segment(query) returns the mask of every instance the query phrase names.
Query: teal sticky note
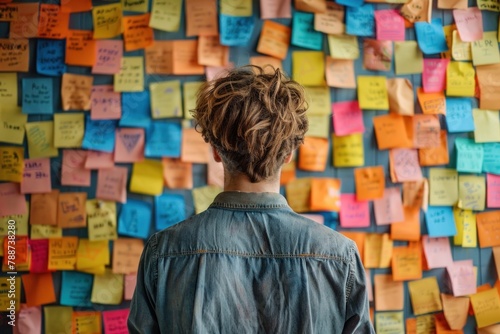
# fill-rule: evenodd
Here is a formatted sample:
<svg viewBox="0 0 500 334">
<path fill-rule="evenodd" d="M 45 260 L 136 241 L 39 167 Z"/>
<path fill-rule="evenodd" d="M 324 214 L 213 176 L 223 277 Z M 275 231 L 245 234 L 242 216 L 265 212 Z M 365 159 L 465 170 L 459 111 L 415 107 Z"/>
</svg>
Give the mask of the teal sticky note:
<svg viewBox="0 0 500 334">
<path fill-rule="evenodd" d="M 435 237 L 442 237 L 453 236 L 457 233 L 456 228 L 452 207 L 434 207 L 430 206 L 425 214 L 426 222 L 429 236 L 434 238 Z"/>
<path fill-rule="evenodd" d="M 500 175 L 500 143 L 483 143 L 483 151 L 484 153 L 482 171 L 490 173 Z"/>
<path fill-rule="evenodd" d="M 476 144 L 473 139 L 463 138 L 456 138 L 455 143 L 456 148 L 457 152 L 457 171 L 460 172 L 477 173 L 481 173 L 482 169 L 483 159 L 484 153 L 482 144 Z"/>
<path fill-rule="evenodd" d="M 150 125 L 152 120 L 151 117 L 151 113 L 150 96 L 149 91 L 145 91 L 141 92 L 137 92 L 129 93 L 125 92 L 121 94 L 122 102 L 122 116 L 119 121 L 119 125 L 123 127 L 137 127 L 148 128 Z"/>
<path fill-rule="evenodd" d="M 475 126 L 474 123 L 472 111 L 472 103 L 470 98 L 459 98 L 447 97 L 446 100 L 446 121 L 448 132 L 452 133 L 461 132 L 467 132 L 474 131 Z"/>
<path fill-rule="evenodd" d="M 148 157 L 180 157 L 181 153 L 181 148 L 182 128 L 180 122 L 170 121 L 156 121 L 152 122 L 146 133 L 145 156 Z"/>
<path fill-rule="evenodd" d="M 359 7 L 346 7 L 346 32 L 348 35 L 359 36 L 365 36 L 367 37 L 374 36 L 375 32 L 375 28 L 374 5 L 366 3 Z M 347 2 L 353 2 L 352 0 Z"/>
<path fill-rule="evenodd" d="M 53 85 L 53 82 L 51 78 L 24 78 L 22 81 L 22 113 L 27 114 L 53 114 L 54 110 Z"/>
<path fill-rule="evenodd" d="M 152 217 L 152 204 L 148 202 L 132 199 L 129 198 L 125 204 L 122 207 L 118 223 L 118 234 L 138 238 L 146 239 L 149 235 L 149 231 Z"/>
<path fill-rule="evenodd" d="M 156 230 L 158 231 L 169 227 L 179 222 L 184 220 L 186 218 L 185 211 L 185 201 L 183 196 L 179 194 L 170 194 L 166 193 L 159 196 L 155 197 L 155 216 Z"/>
<path fill-rule="evenodd" d="M 314 14 L 310 13 L 296 11 L 293 16 L 292 31 L 291 44 L 297 46 L 309 49 L 318 50 L 318 51 L 322 50 L 323 40 L 323 33 L 314 30 Z"/>
<path fill-rule="evenodd" d="M 93 280 L 93 275 L 79 272 L 71 271 L 63 271 L 62 275 L 61 291 L 60 304 L 62 305 L 80 307 L 88 307 L 92 306 L 91 300 L 91 295 Z"/>
<path fill-rule="evenodd" d="M 448 50 L 444 33 L 442 21 L 439 17 L 438 18 L 432 19 L 430 23 L 426 22 L 415 22 L 415 29 L 416 33 L 417 41 L 422 53 L 427 54 L 437 54 Z"/>
<path fill-rule="evenodd" d="M 247 17 L 232 16 L 220 14 L 220 44 L 227 46 L 247 46 L 251 39 L 255 21 L 255 17 L 251 16 Z"/>
</svg>

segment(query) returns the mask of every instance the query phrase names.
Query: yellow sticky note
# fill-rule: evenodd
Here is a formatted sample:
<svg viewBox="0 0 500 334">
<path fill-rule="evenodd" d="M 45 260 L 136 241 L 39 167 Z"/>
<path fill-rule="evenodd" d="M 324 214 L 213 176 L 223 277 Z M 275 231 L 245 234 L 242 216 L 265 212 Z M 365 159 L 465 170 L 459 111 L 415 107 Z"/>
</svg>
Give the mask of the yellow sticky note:
<svg viewBox="0 0 500 334">
<path fill-rule="evenodd" d="M 448 64 L 446 80 L 447 79 L 446 95 L 451 96 L 466 96 L 473 97 L 475 93 L 475 71 L 472 64 L 468 62 L 460 62 L 452 61 Z"/>
<path fill-rule="evenodd" d="M 30 122 L 25 124 L 28 146 L 28 151 L 30 159 L 37 158 L 43 158 L 58 157 L 58 149 L 54 145 L 54 122 L 50 121 L 45 121 L 43 122 Z"/>
<path fill-rule="evenodd" d="M 175 32 L 179 30 L 181 16 L 182 4 L 182 0 L 153 0 L 150 20 L 148 25 L 152 28 L 159 30 L 171 32 Z M 146 12 L 147 10 L 148 1 L 145 1 L 146 9 L 142 12 Z"/>
<path fill-rule="evenodd" d="M 1 86 L 0 95 L 0 101 L 2 108 L 5 106 L 17 106 L 18 100 L 18 96 L 17 73 L 0 73 L 0 88 Z"/>
<path fill-rule="evenodd" d="M 473 212 L 469 211 L 469 214 L 463 216 L 462 227 L 462 247 L 467 248 L 473 248 L 477 247 L 477 235 L 476 220 L 476 216 Z"/>
<path fill-rule="evenodd" d="M 471 47 L 471 43 L 462 41 L 459 34 L 457 30 L 453 30 L 452 37 L 452 43 L 451 54 L 453 59 L 459 61 L 470 61 L 472 58 Z"/>
<path fill-rule="evenodd" d="M 439 288 L 436 276 L 425 278 L 409 282 L 408 285 L 413 312 L 415 315 L 419 315 L 423 314 L 442 310 L 442 305 L 441 301 Z"/>
<path fill-rule="evenodd" d="M 0 124 L 1 128 L 0 133 L 0 142 L 15 144 L 22 144 L 24 139 L 25 131 L 25 125 L 27 121 L 28 115 L 22 114 L 20 108 L 14 108 L 12 111 L 0 110 Z"/>
<path fill-rule="evenodd" d="M 190 112 L 192 110 L 196 108 L 196 102 L 197 94 L 199 90 L 203 83 L 204 82 L 185 82 L 183 86 L 183 96 L 184 118 L 187 119 L 191 119 L 193 118 Z"/>
<path fill-rule="evenodd" d="M 132 1 L 126 0 L 121 0 L 123 11 L 137 12 L 146 13 L 148 10 L 149 1 L 147 0 Z M 168 1 L 163 1 L 153 0 L 153 7 L 152 14 L 154 9 L 154 4 L 155 2 L 168 3 Z M 178 0 L 176 1 L 180 1 L 182 0 Z"/>
<path fill-rule="evenodd" d="M 144 90 L 144 64 L 143 57 L 123 57 L 121 60 L 121 64 L 120 71 L 114 75 L 114 92 L 139 92 Z"/>
<path fill-rule="evenodd" d="M 0 146 L 0 181 L 8 181 L 20 183 L 23 179 L 24 163 L 24 147 L 6 146 Z"/>
<path fill-rule="evenodd" d="M 487 32 L 483 32 L 483 39 L 471 42 L 472 52 L 472 58 L 474 66 L 491 64 L 500 63 L 500 53 L 498 45 L 497 36 L 497 31 L 489 31 Z"/>
<path fill-rule="evenodd" d="M 180 81 L 176 80 L 171 81 L 150 83 L 151 112 L 152 118 L 156 119 L 161 118 L 182 117 L 182 107 L 180 85 Z"/>
<path fill-rule="evenodd" d="M 86 209 L 88 228 L 88 232 L 89 240 L 93 241 L 104 240 L 112 240 L 117 239 L 116 206 L 116 202 L 93 199 L 86 201 Z"/>
<path fill-rule="evenodd" d="M 330 126 L 330 119 L 331 119 L 329 115 L 323 115 L 307 114 L 309 125 L 307 133 L 306 131 L 306 136 L 324 138 L 328 138 L 329 134 Z"/>
<path fill-rule="evenodd" d="M 478 327 L 480 328 L 494 324 L 500 321 L 500 298 L 498 290 L 496 288 L 492 288 L 485 291 L 479 292 L 475 294 L 470 295 L 470 298 L 473 309 Z"/>
<path fill-rule="evenodd" d="M 116 37 L 122 33 L 122 8 L 121 3 L 115 3 L 111 4 L 93 7 L 92 11 L 93 19 L 94 39 L 104 39 Z"/>
<path fill-rule="evenodd" d="M 4 312 L 10 310 L 8 309 L 11 305 L 11 299 L 14 303 L 15 311 L 19 311 L 20 303 L 21 293 L 17 293 L 21 291 L 21 277 L 19 276 L 15 277 L 13 283 L 14 287 L 11 287 L 11 283 L 9 275 L 4 277 L 0 277 L 0 286 L 2 287 L 0 290 L 0 309 Z M 13 296 L 11 291 L 15 286 L 15 292 L 16 292 Z"/>
<path fill-rule="evenodd" d="M 386 76 L 357 76 L 358 95 L 359 105 L 361 109 L 385 110 L 389 110 L 388 96 L 387 89 Z"/>
<path fill-rule="evenodd" d="M 144 159 L 143 161 L 134 163 L 133 168 L 132 175 L 130 183 L 130 191 L 133 192 L 150 195 L 161 195 L 163 188 L 163 169 L 161 161 Z"/>
<path fill-rule="evenodd" d="M 29 209 L 29 202 L 26 203 L 27 210 L 25 214 L 12 215 L 0 217 L 0 236 L 8 236 L 9 232 L 9 228 L 8 220 L 14 220 L 15 222 L 14 229 L 15 235 L 20 236 L 28 236 L 28 231 Z"/>
<path fill-rule="evenodd" d="M 325 77 L 325 66 L 324 53 L 319 51 L 294 51 L 292 54 L 293 78 L 296 81 L 305 86 L 326 86 Z"/>
<path fill-rule="evenodd" d="M 473 108 L 473 117 L 475 126 L 474 131 L 474 139 L 476 143 L 493 142 L 500 142 L 500 124 L 499 111 L 493 110 L 488 110 Z"/>
<path fill-rule="evenodd" d="M 252 0 L 241 0 L 237 1 L 229 0 L 220 0 L 220 13 L 225 15 L 234 16 L 252 16 Z"/>
<path fill-rule="evenodd" d="M 464 175 L 460 175 L 458 179 L 459 198 L 458 203 L 458 208 L 479 211 L 483 211 L 485 207 L 486 191 L 485 178 L 484 176 Z"/>
<path fill-rule="evenodd" d="M 51 333 L 72 334 L 72 320 L 73 308 L 68 306 L 44 306 L 43 309 L 44 313 L 45 333 Z"/>
<path fill-rule="evenodd" d="M 311 182 L 311 178 L 299 178 L 290 181 L 286 186 L 285 190 L 286 192 L 286 198 L 290 207 L 296 212 L 305 212 L 310 211 L 310 204 Z"/>
<path fill-rule="evenodd" d="M 57 238 L 62 237 L 62 228 L 60 228 L 56 226 L 46 225 L 41 225 L 37 224 L 35 225 L 31 225 L 31 239 L 40 239 Z"/>
<path fill-rule="evenodd" d="M 76 254 L 78 243 L 78 237 L 68 236 L 58 238 L 49 238 L 48 270 L 74 270 L 76 262 Z"/>
<path fill-rule="evenodd" d="M 204 211 L 208 208 L 215 198 L 222 191 L 221 187 L 209 185 L 202 187 L 194 188 L 192 191 L 193 201 L 195 208 L 195 212 L 196 214 L 200 213 Z"/>
<path fill-rule="evenodd" d="M 410 74 L 418 74 L 422 73 L 423 69 L 423 55 L 416 41 L 406 41 L 402 42 L 395 42 L 395 71 L 397 75 Z"/>
<path fill-rule="evenodd" d="M 458 173 L 455 169 L 433 168 L 429 168 L 430 198 L 430 205 L 437 206 L 448 206 L 455 205 L 458 200 Z"/>
<path fill-rule="evenodd" d="M 331 115 L 331 110 L 330 89 L 327 85 L 322 87 L 305 87 L 305 96 L 309 107 L 307 111 L 308 114 L 319 115 Z"/>
<path fill-rule="evenodd" d="M 123 288 L 124 276 L 121 274 L 113 274 L 110 269 L 107 269 L 104 275 L 94 275 L 94 278 L 91 296 L 91 302 L 94 303 L 109 305 L 118 305 L 122 302 L 123 292 Z"/>
<path fill-rule="evenodd" d="M 77 255 L 76 268 L 79 271 L 88 272 L 96 274 L 104 274 L 105 269 L 105 265 L 108 265 L 110 261 L 109 242 L 108 240 L 102 240 L 92 241 L 88 239 L 80 239 L 77 251 Z"/>
<path fill-rule="evenodd" d="M 467 216 L 472 214 L 472 210 L 464 210 L 454 206 L 453 211 L 457 232 L 454 238 L 454 245 L 457 246 L 461 246 L 463 242 L 463 223 Z"/>
<path fill-rule="evenodd" d="M 364 155 L 363 134 L 359 133 L 342 136 L 332 135 L 333 143 L 333 165 L 336 167 L 355 167 L 364 166 Z"/>
<path fill-rule="evenodd" d="M 376 332 L 380 334 L 404 333 L 404 321 L 403 312 L 377 312 L 375 316 Z"/>
<path fill-rule="evenodd" d="M 353 60 L 359 58 L 359 48 L 357 36 L 345 35 L 328 35 L 328 43 L 330 52 L 330 56 L 335 59 L 349 59 Z"/>
<path fill-rule="evenodd" d="M 77 148 L 81 147 L 84 135 L 85 129 L 84 113 L 72 113 L 70 114 L 54 114 L 54 147 L 59 148 Z"/>
</svg>

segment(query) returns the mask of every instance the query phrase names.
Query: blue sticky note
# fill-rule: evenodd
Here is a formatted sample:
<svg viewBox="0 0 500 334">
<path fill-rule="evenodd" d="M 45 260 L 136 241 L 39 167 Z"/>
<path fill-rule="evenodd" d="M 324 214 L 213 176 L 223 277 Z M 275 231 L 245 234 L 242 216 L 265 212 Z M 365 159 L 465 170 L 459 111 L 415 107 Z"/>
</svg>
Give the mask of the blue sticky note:
<svg viewBox="0 0 500 334">
<path fill-rule="evenodd" d="M 155 197 L 155 222 L 157 231 L 162 230 L 171 226 L 186 219 L 185 210 L 185 205 L 184 196 L 177 194 L 165 194 L 167 193 Z"/>
<path fill-rule="evenodd" d="M 27 114 L 53 114 L 54 110 L 53 87 L 53 82 L 51 78 L 24 78 L 22 81 L 22 113 Z"/>
<path fill-rule="evenodd" d="M 338 3 L 337 4 L 345 6 L 348 8 L 356 8 L 362 6 L 364 2 L 364 0 L 338 0 L 334 2 Z"/>
<path fill-rule="evenodd" d="M 359 36 L 374 36 L 375 32 L 375 28 L 374 7 L 372 4 L 365 4 L 360 7 L 346 7 L 346 33 L 350 35 Z"/>
<path fill-rule="evenodd" d="M 220 14 L 220 44 L 228 46 L 247 46 L 250 41 L 254 27 L 255 21 L 255 17 L 251 16 L 247 17 L 231 16 Z"/>
<path fill-rule="evenodd" d="M 113 152 L 115 144 L 115 130 L 117 126 L 117 121 L 113 120 L 91 120 L 87 114 L 86 121 L 85 132 L 82 144 L 82 148 L 98 151 L 109 152 Z"/>
<path fill-rule="evenodd" d="M 474 140 L 466 138 L 455 138 L 455 144 L 457 151 L 457 166 L 456 168 L 458 172 L 481 173 L 484 153 L 482 144 L 475 143 Z"/>
<path fill-rule="evenodd" d="M 292 31 L 291 44 L 297 46 L 309 49 L 318 50 L 318 51 L 322 50 L 323 42 L 323 34 L 319 32 L 314 29 L 314 13 L 309 13 L 297 11 L 293 16 Z"/>
<path fill-rule="evenodd" d="M 144 153 L 146 157 L 180 157 L 181 153 L 181 148 L 182 128 L 179 122 L 160 121 L 156 121 L 151 123 L 150 127 L 147 129 L 146 136 L 145 152 Z"/>
<path fill-rule="evenodd" d="M 483 143 L 483 155 L 484 153 L 482 170 L 489 173 L 496 174 L 500 175 L 500 143 Z"/>
<path fill-rule="evenodd" d="M 92 306 L 91 300 L 91 294 L 93 282 L 93 275 L 74 271 L 63 271 L 62 274 L 61 293 L 60 302 L 61 305 L 79 307 L 88 307 Z"/>
<path fill-rule="evenodd" d="M 118 234 L 138 238 L 146 239 L 149 235 L 149 231 L 152 217 L 152 204 L 147 202 L 133 199 L 128 199 L 126 203 L 122 207 L 118 224 Z"/>
<path fill-rule="evenodd" d="M 121 94 L 122 100 L 122 115 L 118 124 L 123 127 L 137 127 L 148 128 L 151 123 L 151 115 L 150 96 L 149 91 L 142 91 L 144 92 L 130 93 L 125 92 Z"/>
<path fill-rule="evenodd" d="M 472 111 L 472 103 L 470 98 L 446 98 L 446 120 L 447 128 L 449 133 L 463 132 L 467 132 L 474 131 L 474 123 Z"/>
<path fill-rule="evenodd" d="M 422 21 L 414 23 L 415 27 L 416 35 L 418 44 L 421 50 L 425 54 L 437 54 L 448 50 L 444 33 L 442 21 L 440 18 L 432 19 L 430 23 Z"/>
<path fill-rule="evenodd" d="M 65 61 L 65 40 L 56 40 L 38 39 L 37 42 L 36 65 L 37 71 L 40 74 L 51 76 L 59 76 L 66 72 L 67 68 Z"/>
<path fill-rule="evenodd" d="M 457 233 L 456 228 L 452 207 L 434 207 L 430 206 L 425 214 L 426 222 L 429 236 L 434 238 L 435 237 L 442 237 L 453 236 Z"/>
</svg>

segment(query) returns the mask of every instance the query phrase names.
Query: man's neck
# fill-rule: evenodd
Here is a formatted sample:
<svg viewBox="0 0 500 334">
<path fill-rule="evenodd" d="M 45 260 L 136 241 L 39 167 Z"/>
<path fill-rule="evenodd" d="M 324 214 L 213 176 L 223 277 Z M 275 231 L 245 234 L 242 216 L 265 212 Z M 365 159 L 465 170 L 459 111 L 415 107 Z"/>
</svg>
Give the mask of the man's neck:
<svg viewBox="0 0 500 334">
<path fill-rule="evenodd" d="M 224 191 L 229 191 L 252 192 L 274 192 L 279 193 L 280 189 L 280 183 L 279 178 L 272 180 L 268 180 L 255 183 L 251 183 L 245 175 L 234 175 L 230 176 L 225 172 L 224 185 Z"/>
</svg>

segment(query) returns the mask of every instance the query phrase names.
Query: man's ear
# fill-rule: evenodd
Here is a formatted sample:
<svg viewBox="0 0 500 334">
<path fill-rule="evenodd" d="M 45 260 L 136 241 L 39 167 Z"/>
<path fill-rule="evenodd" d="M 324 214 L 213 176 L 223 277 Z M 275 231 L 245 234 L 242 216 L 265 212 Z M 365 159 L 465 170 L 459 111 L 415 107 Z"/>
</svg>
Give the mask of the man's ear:
<svg viewBox="0 0 500 334">
<path fill-rule="evenodd" d="M 211 146 L 213 157 L 216 162 L 221 162 L 222 160 L 219 154 L 216 149 L 212 146 Z"/>
<path fill-rule="evenodd" d="M 293 157 L 293 152 L 292 152 L 287 156 L 286 157 L 284 161 L 284 164 L 287 164 L 291 162 Z"/>
</svg>

